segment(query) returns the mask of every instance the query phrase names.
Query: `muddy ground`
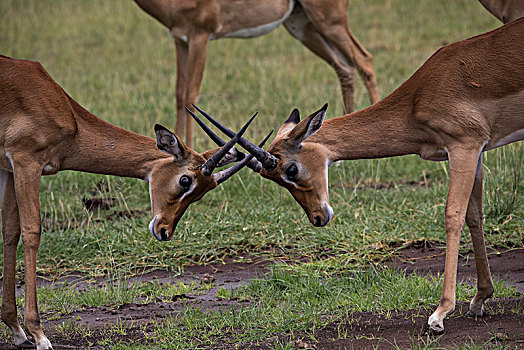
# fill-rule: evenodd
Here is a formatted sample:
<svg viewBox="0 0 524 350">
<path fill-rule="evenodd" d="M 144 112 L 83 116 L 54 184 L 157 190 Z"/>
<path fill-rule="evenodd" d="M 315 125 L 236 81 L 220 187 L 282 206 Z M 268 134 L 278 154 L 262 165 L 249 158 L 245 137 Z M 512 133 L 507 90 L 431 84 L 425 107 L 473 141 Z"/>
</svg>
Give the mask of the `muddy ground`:
<svg viewBox="0 0 524 350">
<path fill-rule="evenodd" d="M 316 342 L 307 337 L 295 342 L 296 348 L 331 349 L 384 349 L 410 347 L 414 344 L 423 345 L 435 340 L 443 347 L 474 342 L 487 347 L 491 344 L 507 343 L 513 348 L 524 348 L 524 294 L 520 297 L 508 299 L 493 299 L 487 304 L 489 309 L 498 311 L 491 315 L 477 319 L 463 317 L 468 306 L 467 301 L 459 301 L 455 313 L 445 321 L 446 333 L 439 337 L 423 335 L 427 317 L 433 312 L 432 308 L 422 308 L 405 311 L 394 312 L 387 316 L 369 312 L 353 313 L 350 318 L 330 324 L 315 334 Z M 120 320 L 132 321 L 132 326 L 127 330 L 127 334 L 118 339 L 126 342 L 144 344 L 143 329 L 154 330 L 150 324 L 168 314 L 183 311 L 188 303 L 199 309 L 209 310 L 239 306 L 239 301 L 216 298 L 218 288 L 233 288 L 247 283 L 250 279 L 265 275 L 270 265 L 271 261 L 260 261 L 252 263 L 229 262 L 225 264 L 187 267 L 183 275 L 179 276 L 163 271 L 152 271 L 138 277 L 142 280 L 156 280 L 160 283 L 172 283 L 175 279 L 186 283 L 193 280 L 214 279 L 214 287 L 205 294 L 183 298 L 167 303 L 158 301 L 146 304 L 128 304 L 116 310 L 105 307 L 85 309 L 55 320 L 47 320 L 43 314 L 43 326 L 55 349 L 85 349 L 89 343 L 96 344 L 98 339 L 105 339 L 104 328 Z M 444 264 L 444 247 L 437 244 L 421 241 L 399 250 L 397 256 L 386 264 L 391 267 L 428 274 L 442 272 Z M 524 292 L 524 248 L 489 250 L 489 259 L 493 275 L 505 278 L 522 293 Z M 87 338 L 64 338 L 64 333 L 57 332 L 56 327 L 72 321 L 81 323 L 93 330 Z M 459 270 L 459 280 L 475 280 L 474 258 L 471 253 L 460 257 Z M 285 341 L 289 335 L 281 334 L 257 344 L 224 344 L 215 348 L 264 349 L 278 341 Z M 15 349 L 6 339 L 0 339 L 0 349 Z M 96 345 L 91 349 L 105 349 L 100 345 Z M 518 308 L 520 312 L 511 312 Z"/>
</svg>

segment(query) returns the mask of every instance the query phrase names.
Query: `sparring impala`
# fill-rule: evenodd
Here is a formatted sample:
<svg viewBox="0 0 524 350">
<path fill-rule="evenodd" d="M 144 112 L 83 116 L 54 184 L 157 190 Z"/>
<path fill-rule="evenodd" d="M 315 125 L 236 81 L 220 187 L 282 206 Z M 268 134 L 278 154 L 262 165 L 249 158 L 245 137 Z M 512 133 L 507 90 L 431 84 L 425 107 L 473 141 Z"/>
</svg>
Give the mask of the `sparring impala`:
<svg viewBox="0 0 524 350">
<path fill-rule="evenodd" d="M 348 29 L 348 0 L 181 0 L 134 0 L 141 8 L 169 29 L 169 33 L 174 39 L 176 50 L 176 94 L 177 116 L 175 133 L 183 136 L 185 128 L 186 144 L 192 148 L 193 130 L 193 122 L 183 107 L 197 103 L 205 66 L 208 40 L 224 38 L 250 38 L 265 34 L 283 24 L 290 34 L 334 68 L 340 82 L 345 110 L 349 113 L 354 109 L 353 71 L 355 66 L 368 90 L 372 104 L 380 99 L 371 56 Z"/>
<path fill-rule="evenodd" d="M 447 245 L 442 295 L 436 311 L 429 317 L 428 324 L 432 332 L 439 333 L 444 330 L 443 319 L 454 310 L 458 255 L 461 232 L 465 221 L 469 227 L 473 244 L 479 289 L 470 304 L 469 315 L 482 316 L 484 301 L 491 296 L 494 290 L 484 242 L 482 222 L 482 152 L 524 139 L 524 39 L 524 19 L 519 19 L 487 33 L 441 48 L 403 84 L 389 96 L 368 108 L 324 122 L 327 105 L 301 121 L 298 110 L 294 110 L 278 132 L 267 152 L 242 138 L 238 142 L 255 155 L 262 165 L 261 175 L 288 189 L 307 214 L 310 221 L 316 226 L 324 226 L 331 220 L 333 212 L 329 204 L 327 171 L 330 164 L 342 160 L 378 158 L 415 154 L 426 160 L 449 161 L 449 188 L 445 211 L 445 228 L 447 236 Z M 209 115 L 208 119 L 227 133 L 232 134 Z"/>
<path fill-rule="evenodd" d="M 39 63 L 0 56 L 0 200 L 2 212 L 2 227 L 4 254 L 3 288 L 1 318 L 13 333 L 15 345 L 19 347 L 34 347 L 18 323 L 15 299 L 15 267 L 17 246 L 21 235 L 25 261 L 25 327 L 34 338 L 38 349 L 51 349 L 51 344 L 42 331 L 37 308 L 36 283 L 36 258 L 41 236 L 39 194 L 40 179 L 42 175 L 50 175 L 62 170 L 73 170 L 141 179 L 149 182 L 152 207 L 152 220 L 148 227 L 155 238 L 162 241 L 171 239 L 179 220 L 189 205 L 232 175 L 251 160 L 252 156 L 245 157 L 242 161 L 223 171 L 213 174 L 215 166 L 222 166 L 241 158 L 241 154 L 232 147 L 254 117 L 244 126 L 238 134 L 220 149 L 214 149 L 200 154 L 185 146 L 176 135 L 159 125 L 155 126 L 156 140 L 127 131 L 100 120 L 79 105 L 55 82 Z M 215 137 L 216 142 L 225 143 Z"/>
</svg>

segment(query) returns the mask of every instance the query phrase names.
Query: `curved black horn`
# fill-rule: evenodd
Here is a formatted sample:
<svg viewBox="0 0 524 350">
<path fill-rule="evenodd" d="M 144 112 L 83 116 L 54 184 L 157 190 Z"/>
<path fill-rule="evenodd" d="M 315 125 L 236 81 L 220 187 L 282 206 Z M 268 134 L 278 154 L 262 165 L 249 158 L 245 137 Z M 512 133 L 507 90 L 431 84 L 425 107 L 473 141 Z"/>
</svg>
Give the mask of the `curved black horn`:
<svg viewBox="0 0 524 350">
<path fill-rule="evenodd" d="M 251 142 L 241 137 L 238 142 L 240 145 L 252 154 L 261 162 L 263 167 L 267 170 L 271 171 L 275 168 L 277 163 L 277 159 L 272 155 L 268 152 L 259 147 Z M 197 106 L 193 104 L 194 107 L 215 126 L 229 137 L 234 137 L 235 133 L 212 117 Z"/>
<path fill-rule="evenodd" d="M 211 139 L 214 142 L 219 146 L 223 146 L 227 143 L 223 140 L 217 135 L 201 120 L 192 112 L 189 108 L 185 107 L 186 110 L 193 118 L 202 129 Z"/>
<path fill-rule="evenodd" d="M 188 113 L 194 118 L 197 123 L 210 138 L 219 146 L 222 146 L 226 143 L 217 135 L 197 116 L 189 109 L 185 107 Z M 248 162 L 246 166 L 251 169 L 255 172 L 259 173 L 262 168 L 262 164 L 257 160 L 250 157 L 251 161 Z M 246 157 L 246 154 L 237 150 L 240 156 Z M 274 132 L 272 130 L 268 137 Z"/>
<path fill-rule="evenodd" d="M 251 154 L 246 157 L 246 158 L 227 169 L 219 172 L 213 175 L 215 181 L 219 184 L 223 182 L 229 178 L 251 162 L 254 156 Z M 263 147 L 266 142 L 272 134 L 273 132 L 272 130 L 259 145 L 259 147 Z M 255 160 L 256 164 L 259 162 Z"/>
<path fill-rule="evenodd" d="M 207 160 L 200 168 L 202 173 L 207 176 L 211 175 L 213 171 L 216 167 L 220 161 L 238 141 L 246 130 L 255 117 L 256 117 L 257 113 L 255 113 L 249 120 L 236 135 L 234 135 L 230 141 L 226 143 L 223 147 Z"/>
</svg>

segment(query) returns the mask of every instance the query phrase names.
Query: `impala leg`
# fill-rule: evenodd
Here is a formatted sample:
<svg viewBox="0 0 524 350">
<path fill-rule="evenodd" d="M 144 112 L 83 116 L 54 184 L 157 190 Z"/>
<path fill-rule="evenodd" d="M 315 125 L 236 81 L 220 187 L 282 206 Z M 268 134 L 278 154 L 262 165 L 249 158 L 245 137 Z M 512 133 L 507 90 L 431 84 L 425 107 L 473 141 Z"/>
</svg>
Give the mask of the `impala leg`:
<svg viewBox="0 0 524 350">
<path fill-rule="evenodd" d="M 29 347 L 34 347 L 34 344 L 28 340 L 25 333 L 18 322 L 17 315 L 15 293 L 15 278 L 16 256 L 17 247 L 20 237 L 20 225 L 13 180 L 13 175 L 9 172 L 0 170 L 0 200 L 2 211 L 2 230 L 4 249 L 4 263 L 2 287 L 2 304 L 1 315 L 2 321 L 12 330 L 15 345 L 22 348 Z"/>
<path fill-rule="evenodd" d="M 431 332 L 438 334 L 442 333 L 444 329 L 443 321 L 446 316 L 454 311 L 456 298 L 455 296 L 459 248 L 461 235 L 468 206 L 468 202 L 471 195 L 479 156 L 481 147 L 475 149 L 453 148 L 448 151 L 450 180 L 447 201 L 445 211 L 445 227 L 447 239 L 446 248 L 445 268 L 443 279 L 443 288 L 439 305 L 435 311 L 429 318 L 428 322 Z"/>
<path fill-rule="evenodd" d="M 37 251 L 39 247 L 41 231 L 40 226 L 40 211 L 39 196 L 40 178 L 43 167 L 36 163 L 28 161 L 26 157 L 21 156 L 18 164 L 17 159 L 13 159 L 14 178 L 14 182 L 19 214 L 25 264 L 25 304 L 24 323 L 25 327 L 34 338 L 38 350 L 45 350 L 52 349 L 51 344 L 42 331 L 37 305 L 36 282 L 36 269 Z"/>
<path fill-rule="evenodd" d="M 192 104 L 197 104 L 206 61 L 207 49 L 207 45 L 209 38 L 209 34 L 199 34 L 190 38 L 189 43 L 187 70 L 186 106 L 194 111 Z M 191 148 L 193 147 L 194 122 L 191 116 L 186 113 L 186 145 Z"/>
<path fill-rule="evenodd" d="M 338 50 L 346 60 L 347 64 L 355 66 L 367 89 L 372 103 L 376 102 L 380 99 L 371 54 L 362 46 L 354 35 L 350 31 L 348 27 L 347 8 L 346 4 L 343 2 L 338 3 L 338 7 L 333 1 L 323 0 L 327 3 L 329 2 L 330 6 L 318 6 L 319 0 L 302 0 L 301 2 L 308 16 L 315 27 L 333 47 L 333 50 Z"/>
<path fill-rule="evenodd" d="M 484 238 L 483 226 L 482 223 L 483 219 L 482 196 L 482 153 L 480 153 L 472 194 L 469 201 L 466 217 L 466 223 L 469 228 L 472 240 L 474 251 L 477 274 L 477 285 L 478 289 L 477 293 L 470 303 L 469 312 L 465 315 L 472 316 L 482 316 L 484 313 L 483 308 L 483 304 L 485 300 L 492 296 L 494 290 L 489 265 Z"/>
<path fill-rule="evenodd" d="M 380 100 L 372 58 L 371 54 L 364 48 L 347 28 L 339 28 L 338 30 L 334 27 L 327 27 L 322 32 L 327 39 L 333 42 L 337 49 L 341 51 L 348 60 L 348 62 L 353 61 L 362 80 L 368 91 L 371 103 L 375 103 Z"/>
<path fill-rule="evenodd" d="M 181 137 L 184 135 L 186 118 L 186 111 L 184 107 L 186 106 L 187 78 L 188 73 L 187 68 L 188 44 L 182 41 L 175 39 L 177 72 L 176 70 L 176 97 L 177 115 L 175 129 L 175 133 Z"/>
<path fill-rule="evenodd" d="M 304 21 L 295 21 L 285 22 L 284 25 L 290 34 L 301 42 L 314 53 L 324 60 L 334 68 L 339 80 L 344 103 L 344 108 L 347 113 L 351 112 L 354 108 L 354 67 L 341 55 L 339 51 L 333 49 L 333 46 L 328 42 L 308 19 L 304 13 Z"/>
</svg>

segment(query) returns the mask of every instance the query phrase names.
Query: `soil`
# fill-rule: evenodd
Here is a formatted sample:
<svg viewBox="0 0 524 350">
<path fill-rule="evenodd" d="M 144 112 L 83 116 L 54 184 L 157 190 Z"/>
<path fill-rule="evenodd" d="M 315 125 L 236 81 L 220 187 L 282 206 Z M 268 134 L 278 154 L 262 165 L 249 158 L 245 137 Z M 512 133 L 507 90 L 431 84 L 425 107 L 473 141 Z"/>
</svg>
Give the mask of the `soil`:
<svg viewBox="0 0 524 350">
<path fill-rule="evenodd" d="M 434 342 L 444 348 L 454 345 L 476 343 L 486 348 L 496 344 L 508 344 L 513 348 L 524 348 L 524 294 L 517 298 L 491 299 L 487 304 L 487 308 L 492 314 L 478 319 L 463 317 L 468 307 L 467 301 L 459 301 L 455 313 L 445 320 L 445 333 L 440 336 L 425 335 L 425 324 L 433 308 L 424 308 L 386 313 L 356 312 L 344 319 L 331 323 L 315 333 L 316 342 L 305 336 L 295 342 L 295 348 L 330 349 L 385 349 L 410 347 L 415 344 L 422 345 Z M 177 276 L 173 273 L 164 271 L 151 271 L 136 278 L 144 281 L 155 280 L 159 283 L 172 283 L 177 280 L 186 283 L 195 280 L 206 282 L 213 281 L 213 288 L 204 294 L 196 296 L 182 296 L 171 302 L 158 301 L 146 304 L 128 304 L 116 309 L 105 307 L 84 309 L 56 319 L 47 315 L 42 315 L 44 328 L 55 349 L 86 349 L 91 343 L 91 349 L 105 349 L 97 341 L 108 338 L 103 329 L 118 321 L 126 321 L 129 325 L 124 335 L 111 338 L 131 343 L 148 344 L 143 331 L 154 332 L 154 322 L 162 322 L 163 316 L 185 310 L 187 305 L 204 310 L 212 310 L 243 306 L 241 301 L 220 299 L 215 296 L 219 287 L 230 289 L 245 284 L 254 278 L 264 276 L 272 261 L 239 262 L 227 261 L 223 264 L 198 265 L 186 268 L 184 274 Z M 409 273 L 416 271 L 425 274 L 443 273 L 445 247 L 431 242 L 420 241 L 398 249 L 396 256 L 385 264 L 392 268 L 404 269 Z M 520 293 L 524 293 L 524 248 L 509 249 L 491 249 L 488 253 L 493 276 L 505 278 L 508 283 L 515 286 Z M 460 256 L 458 274 L 460 280 L 475 283 L 475 266 L 472 252 Z M 257 344 L 224 344 L 212 348 L 266 349 L 279 341 L 287 341 L 290 335 L 282 334 Z M 64 332 L 56 329 L 73 322 L 82 324 L 90 330 L 88 337 L 64 337 Z M 0 349 L 14 349 L 10 338 L 0 337 Z M 75 288 L 83 288 L 82 283 L 77 283 Z M 40 284 L 49 283 L 44 280 L 39 280 Z"/>
</svg>

